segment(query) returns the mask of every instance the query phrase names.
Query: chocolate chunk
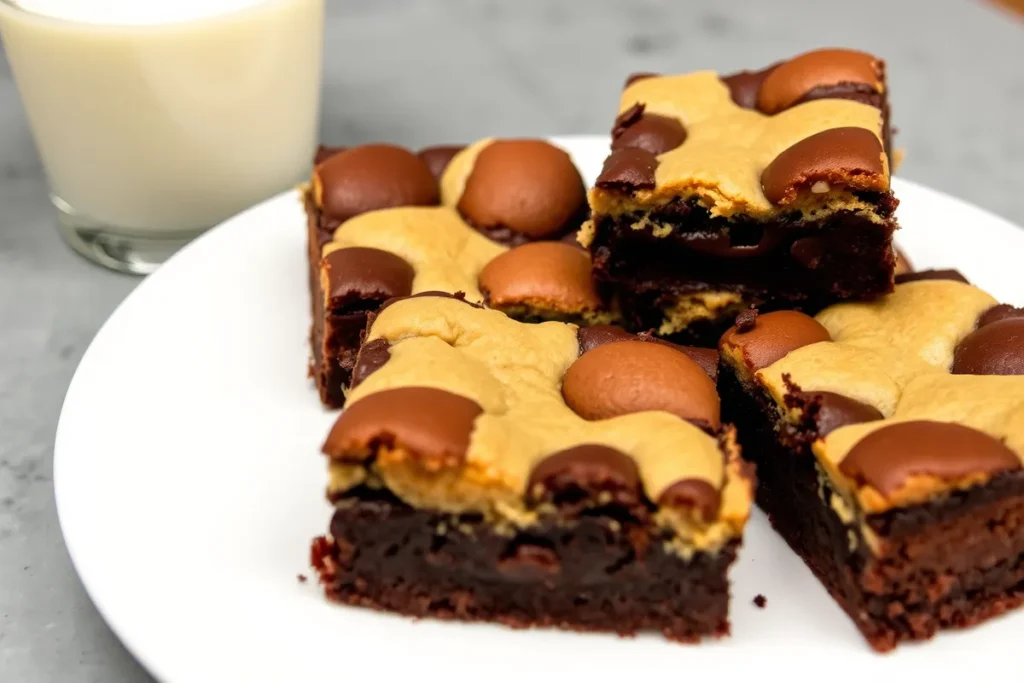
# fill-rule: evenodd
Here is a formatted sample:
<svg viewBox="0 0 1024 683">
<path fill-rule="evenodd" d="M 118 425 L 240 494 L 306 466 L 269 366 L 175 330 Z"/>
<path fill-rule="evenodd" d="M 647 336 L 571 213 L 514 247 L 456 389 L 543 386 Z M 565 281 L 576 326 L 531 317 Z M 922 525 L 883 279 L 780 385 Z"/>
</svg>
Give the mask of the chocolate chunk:
<svg viewBox="0 0 1024 683">
<path fill-rule="evenodd" d="M 951 370 L 952 374 L 995 375 L 1024 375 L 1024 317 L 1008 317 L 987 324 L 975 330 L 960 342 L 955 349 Z"/>
<path fill-rule="evenodd" d="M 1021 468 L 1020 460 L 1002 441 L 982 432 L 960 424 L 922 420 L 897 423 L 870 433 L 854 445 L 839 465 L 841 471 L 862 486 L 866 485 L 887 496 L 896 493 L 914 476 L 931 476 L 943 481 L 954 481 L 973 474 L 996 474 Z"/>
<path fill-rule="evenodd" d="M 557 502 L 567 495 L 571 499 L 577 498 L 576 493 L 595 499 L 599 493 L 606 492 L 622 494 L 635 499 L 639 498 L 641 487 L 638 469 L 632 458 L 617 449 L 597 444 L 585 444 L 560 451 L 543 459 L 533 469 L 529 477 L 527 489 L 530 497 L 536 500 L 551 500 Z"/>
<path fill-rule="evenodd" d="M 936 269 L 911 272 L 900 274 L 895 276 L 895 284 L 901 284 L 908 282 L 924 280 L 950 280 L 969 284 L 969 281 L 958 270 L 952 269 Z"/>
<path fill-rule="evenodd" d="M 882 86 L 882 62 L 870 54 L 846 49 L 824 49 L 805 53 L 780 64 L 765 77 L 758 94 L 758 108 L 766 114 L 775 114 L 793 105 L 815 88 L 849 83 L 864 84 L 878 92 Z"/>
<path fill-rule="evenodd" d="M 387 339 L 379 338 L 366 343 L 359 349 L 351 377 L 350 388 L 355 388 L 374 372 L 382 367 L 390 358 L 390 345 Z"/>
<path fill-rule="evenodd" d="M 611 134 L 613 139 L 619 136 L 629 127 L 641 119 L 645 110 L 645 105 L 641 103 L 636 103 L 619 114 L 614 122 Z M 612 149 L 615 149 L 613 145 Z"/>
<path fill-rule="evenodd" d="M 689 509 L 697 512 L 704 521 L 710 521 L 716 517 L 721 503 L 720 491 L 704 479 L 688 478 L 677 481 L 668 487 L 660 496 L 658 502 L 659 507 L 665 507 L 677 509 Z"/>
<path fill-rule="evenodd" d="M 516 544 L 498 559 L 496 566 L 497 570 L 508 579 L 530 582 L 542 581 L 546 578 L 557 576 L 561 571 L 561 564 L 556 552 L 551 548 L 533 543 L 521 542 Z"/>
<path fill-rule="evenodd" d="M 424 161 L 435 178 L 439 180 L 452 159 L 460 152 L 465 149 L 465 145 L 443 145 L 424 148 L 417 153 L 417 156 Z"/>
<path fill-rule="evenodd" d="M 648 151 L 636 148 L 624 148 L 612 152 L 605 161 L 601 172 L 596 181 L 595 185 L 600 188 L 626 193 L 641 189 L 653 189 L 655 185 L 655 171 L 658 164 L 656 156 Z"/>
<path fill-rule="evenodd" d="M 979 328 L 998 321 L 1011 318 L 1024 318 L 1024 308 L 1014 307 L 1008 304 L 999 304 L 989 309 L 983 313 L 979 317 L 977 325 Z"/>
<path fill-rule="evenodd" d="M 872 191 L 885 191 L 889 188 L 883 162 L 884 154 L 881 143 L 875 134 L 865 128 L 841 127 L 823 131 L 797 142 L 779 154 L 763 171 L 761 177 L 762 189 L 766 198 L 775 205 L 785 205 L 793 202 L 801 190 L 829 192 L 835 186 Z"/>
<path fill-rule="evenodd" d="M 795 397 L 802 405 L 806 415 L 814 424 L 819 437 L 824 437 L 833 431 L 844 426 L 883 419 L 883 414 L 875 407 L 836 393 L 824 391 L 817 392 L 798 392 Z"/>
<path fill-rule="evenodd" d="M 425 387 L 402 387 L 371 394 L 348 405 L 332 427 L 323 448 L 325 454 L 339 460 L 354 459 L 362 460 L 376 448 L 400 449 L 429 471 L 458 467 L 465 459 L 475 420 L 483 411 L 475 401 L 443 390 Z"/>
<path fill-rule="evenodd" d="M 637 337 L 619 326 L 613 325 L 595 325 L 588 327 L 581 327 L 578 331 L 577 336 L 579 341 L 580 351 L 581 355 L 601 345 L 617 341 L 633 340 Z"/>
<path fill-rule="evenodd" d="M 541 239 L 560 234 L 578 220 L 587 199 L 583 181 L 570 156 L 562 150 L 542 140 L 499 140 L 487 145 L 478 156 L 458 205 L 459 212 L 473 225 L 482 229 L 505 228 L 531 239 Z"/>
<path fill-rule="evenodd" d="M 314 166 L 321 164 L 322 162 L 335 155 L 346 150 L 346 147 L 334 146 L 326 146 L 321 144 L 318 147 L 314 157 Z"/>
<path fill-rule="evenodd" d="M 753 603 L 760 609 L 764 609 L 767 604 L 767 598 L 762 594 L 758 594 L 753 598 Z"/>
<path fill-rule="evenodd" d="M 811 344 L 831 340 L 829 333 L 821 324 L 811 317 L 797 311 L 777 311 L 757 316 L 754 328 L 743 333 L 735 326 L 726 332 L 720 340 L 719 347 L 723 350 L 727 348 L 739 350 L 745 363 L 753 372 L 769 366 L 798 348 Z"/>
<path fill-rule="evenodd" d="M 759 91 L 765 79 L 779 64 L 775 64 L 763 70 L 754 72 L 744 71 L 721 77 L 722 82 L 729 88 L 731 98 L 735 104 L 746 109 L 756 109 Z"/>
<path fill-rule="evenodd" d="M 634 83 L 648 78 L 659 77 L 661 74 L 653 72 L 636 72 L 629 75 L 625 81 L 624 88 L 627 88 Z"/>
<path fill-rule="evenodd" d="M 804 237 L 793 242 L 790 248 L 790 254 L 792 258 L 806 268 L 812 270 L 817 268 L 825 252 L 825 243 L 823 239 L 819 237 Z"/>
<path fill-rule="evenodd" d="M 330 308 L 336 308 L 358 301 L 369 299 L 383 301 L 390 298 L 406 296 L 410 294 L 415 273 L 411 265 L 399 256 L 383 250 L 366 247 L 349 247 L 332 251 L 322 259 L 322 268 L 327 277 L 327 292 Z"/>
<path fill-rule="evenodd" d="M 588 253 L 582 249 L 559 242 L 534 242 L 517 247 L 496 257 L 483 268 L 479 276 L 479 286 L 487 298 L 488 305 L 498 308 L 517 305 L 538 306 L 542 308 L 568 313 L 598 310 L 602 303 L 591 276 L 590 259 Z"/>
<path fill-rule="evenodd" d="M 756 325 L 758 310 L 752 307 L 741 312 L 735 319 L 735 325 L 737 332 L 742 334 L 753 330 Z"/>
<path fill-rule="evenodd" d="M 611 146 L 612 151 L 627 148 L 636 148 L 645 150 L 656 156 L 676 148 L 685 142 L 687 135 L 682 123 L 677 118 L 648 113 L 621 127 L 613 138 Z"/>
<path fill-rule="evenodd" d="M 597 346 L 578 358 L 567 371 L 563 382 L 562 393 L 567 405 L 586 420 L 597 420 L 651 410 L 664 410 L 706 428 L 717 430 L 720 425 L 720 405 L 715 386 L 703 369 L 687 355 L 667 346 L 637 340 L 613 342 Z"/>
<path fill-rule="evenodd" d="M 433 206 L 439 202 L 439 186 L 425 162 L 407 150 L 392 145 L 372 144 L 353 148 L 329 157 L 314 170 L 314 191 L 319 205 L 327 217 L 340 222 L 365 212 L 401 206 Z"/>
</svg>

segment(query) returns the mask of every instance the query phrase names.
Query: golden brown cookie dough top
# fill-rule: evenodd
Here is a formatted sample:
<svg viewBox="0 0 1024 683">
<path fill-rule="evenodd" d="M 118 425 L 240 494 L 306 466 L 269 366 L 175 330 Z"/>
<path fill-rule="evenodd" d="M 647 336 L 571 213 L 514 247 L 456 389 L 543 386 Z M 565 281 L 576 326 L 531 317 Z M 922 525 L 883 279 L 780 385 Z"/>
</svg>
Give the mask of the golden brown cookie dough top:
<svg viewBox="0 0 1024 683">
<path fill-rule="evenodd" d="M 852 190 L 885 191 L 889 190 L 889 161 L 884 149 L 883 113 L 873 105 L 829 95 L 826 89 L 839 86 L 865 89 L 867 97 L 884 95 L 884 67 L 880 61 L 863 53 L 845 50 L 822 50 L 800 56 L 760 74 L 750 74 L 752 97 L 745 97 L 733 76 L 728 84 L 716 73 L 708 71 L 674 76 L 651 76 L 632 81 L 623 91 L 611 154 L 589 198 L 594 214 L 612 214 L 657 206 L 678 198 L 696 198 L 715 215 L 728 216 L 741 213 L 757 217 L 767 217 L 796 210 L 848 208 L 870 210 L 870 206 L 854 197 Z"/>
<path fill-rule="evenodd" d="M 370 329 L 356 369 L 362 380 L 352 391 L 324 450 L 333 458 L 337 489 L 343 490 L 363 478 L 350 476 L 352 467 L 365 468 L 371 455 L 376 457 L 373 468 L 390 490 L 410 504 L 455 512 L 477 511 L 512 524 L 529 524 L 536 516 L 535 502 L 545 487 L 580 481 L 620 483 L 635 478 L 641 495 L 659 505 L 660 520 L 692 544 L 712 547 L 739 534 L 750 508 L 750 482 L 743 476 L 730 429 L 713 436 L 718 424 L 718 401 L 711 378 L 685 353 L 665 343 L 638 340 L 625 333 L 587 340 L 583 356 L 577 326 L 556 322 L 527 324 L 450 297 L 422 296 L 396 301 L 380 312 Z M 357 370 L 365 362 L 373 364 L 370 372 Z M 594 501 L 611 492 L 599 490 Z M 609 448 L 624 457 L 608 456 Z"/>
<path fill-rule="evenodd" d="M 943 491 L 982 482 L 1003 471 L 1020 468 L 1024 453 L 1024 312 L 1002 305 L 981 289 L 958 280 L 924 279 L 898 284 L 892 294 L 872 303 L 844 303 L 827 308 L 813 319 L 795 312 L 759 315 L 751 331 L 730 330 L 722 339 L 723 356 L 769 391 L 789 420 L 800 421 L 807 410 L 816 411 L 819 437 L 813 448 L 820 462 L 840 488 L 853 493 L 864 510 L 874 512 L 924 500 Z"/>
<path fill-rule="evenodd" d="M 323 246 L 322 284 L 325 295 L 336 303 L 363 295 L 383 299 L 426 291 L 462 292 L 473 302 L 491 301 L 500 308 L 528 307 L 544 316 L 590 316 L 602 307 L 592 280 L 580 276 L 582 265 L 589 272 L 589 256 L 577 246 L 557 241 L 573 233 L 586 209 L 583 183 L 567 152 L 541 140 L 497 140 L 488 138 L 461 149 L 449 146 L 425 149 L 417 155 L 393 145 L 366 145 L 326 155 L 316 167 L 306 198 L 322 223 L 333 227 L 333 238 Z M 395 277 L 407 269 L 411 277 Z"/>
</svg>

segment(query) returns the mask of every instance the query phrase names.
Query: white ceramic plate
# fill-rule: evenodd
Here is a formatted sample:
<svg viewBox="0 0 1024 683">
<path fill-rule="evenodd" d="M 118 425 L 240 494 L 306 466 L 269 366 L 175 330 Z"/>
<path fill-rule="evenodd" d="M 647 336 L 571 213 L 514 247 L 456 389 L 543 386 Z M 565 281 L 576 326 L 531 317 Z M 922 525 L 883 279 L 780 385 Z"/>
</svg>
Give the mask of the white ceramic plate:
<svg viewBox="0 0 1024 683">
<path fill-rule="evenodd" d="M 309 539 L 325 531 L 331 513 L 323 498 L 326 476 L 319 448 L 334 415 L 322 409 L 305 372 L 309 315 L 302 211 L 295 195 L 287 194 L 247 211 L 194 242 L 138 287 L 103 327 L 85 355 L 69 389 L 57 431 L 54 468 L 57 510 L 71 556 L 92 599 L 119 637 L 152 673 L 164 681 L 383 681 L 437 677 L 446 681 L 634 680 L 639 675 L 674 680 L 750 680 L 762 671 L 787 665 L 787 680 L 863 679 L 867 674 L 929 671 L 929 681 L 967 666 L 976 675 L 989 664 L 1021 671 L 1016 648 L 1024 636 L 1024 611 L 963 633 L 943 634 L 928 644 L 904 646 L 888 657 L 874 654 L 825 591 L 756 512 L 732 576 L 732 638 L 686 647 L 650 635 L 633 639 L 542 630 L 514 631 L 498 626 L 413 620 L 326 603 L 307 565 Z M 899 241 L 917 267 L 955 267 L 1005 301 L 1024 304 L 1024 283 L 1019 272 L 1024 232 L 991 214 L 905 180 L 895 185 L 901 200 Z M 608 146 L 604 137 L 558 138 L 593 181 Z M 765 610 L 751 605 L 756 593 L 768 597 Z"/>
</svg>

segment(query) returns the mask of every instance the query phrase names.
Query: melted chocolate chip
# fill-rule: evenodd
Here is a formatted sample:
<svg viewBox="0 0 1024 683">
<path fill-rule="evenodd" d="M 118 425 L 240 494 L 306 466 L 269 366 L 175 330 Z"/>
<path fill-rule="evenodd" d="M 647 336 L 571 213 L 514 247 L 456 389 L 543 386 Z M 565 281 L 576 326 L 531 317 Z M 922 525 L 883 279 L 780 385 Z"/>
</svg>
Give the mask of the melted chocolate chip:
<svg viewBox="0 0 1024 683">
<path fill-rule="evenodd" d="M 794 396 L 802 405 L 808 418 L 813 422 L 819 437 L 824 437 L 833 431 L 844 426 L 883 419 L 883 414 L 876 408 L 837 393 L 822 391 L 818 392 L 799 392 Z"/>
<path fill-rule="evenodd" d="M 689 509 L 698 512 L 702 519 L 707 520 L 714 519 L 718 512 L 721 501 L 721 496 L 719 491 L 704 479 L 688 478 L 676 482 L 669 486 L 660 496 L 658 502 L 658 506 L 679 509 Z"/>
<path fill-rule="evenodd" d="M 439 202 L 439 190 L 435 179 L 424 162 L 410 151 L 392 145 L 372 144 L 349 149 L 329 157 L 314 170 L 315 181 L 319 189 L 321 206 L 326 217 L 341 222 L 365 212 L 402 206 L 433 206 Z"/>
<path fill-rule="evenodd" d="M 613 140 L 619 136 L 629 127 L 641 119 L 645 110 L 645 105 L 641 103 L 636 103 L 618 115 L 613 125 L 613 128 L 611 133 Z"/>
<path fill-rule="evenodd" d="M 793 202 L 801 191 L 812 190 L 817 182 L 824 182 L 829 190 L 832 186 L 849 187 L 864 190 L 883 191 L 889 189 L 883 162 L 884 154 L 881 143 L 876 135 L 865 128 L 841 127 L 825 130 L 797 142 L 779 154 L 763 171 L 761 177 L 762 189 L 766 198 L 775 205 L 785 205 Z"/>
<path fill-rule="evenodd" d="M 528 240 L 544 239 L 562 235 L 567 230 L 575 228 L 586 205 L 586 193 L 583 181 L 571 158 L 565 151 L 543 140 L 497 140 L 481 149 L 466 183 L 457 208 L 472 226 L 493 237 L 494 231 L 509 230 Z"/>
<path fill-rule="evenodd" d="M 596 499 L 598 492 L 615 492 L 629 496 L 635 500 L 639 497 L 641 488 L 638 468 L 632 458 L 617 449 L 597 444 L 585 444 L 554 453 L 536 464 L 528 479 L 528 493 L 537 500 L 552 500 L 556 503 L 575 492 Z"/>
<path fill-rule="evenodd" d="M 943 481 L 954 481 L 973 474 L 994 474 L 1021 468 L 1020 460 L 1002 441 L 980 431 L 955 423 L 921 420 L 893 424 L 869 433 L 852 448 L 839 465 L 841 471 L 860 485 L 870 486 L 883 495 L 895 494 L 914 476 L 931 476 Z"/>
<path fill-rule="evenodd" d="M 717 431 L 720 426 L 720 404 L 715 386 L 703 369 L 687 355 L 667 346 L 636 340 L 604 344 L 577 358 L 565 374 L 561 393 L 569 407 L 585 420 L 600 420 L 648 410 L 664 410 L 711 431 Z"/>
<path fill-rule="evenodd" d="M 475 401 L 443 390 L 424 387 L 403 387 L 374 393 L 349 404 L 337 419 L 324 445 L 324 453 L 336 459 L 356 458 L 362 461 L 367 454 L 383 446 L 401 449 L 429 471 L 458 467 L 464 462 L 475 420 L 483 411 Z"/>
<path fill-rule="evenodd" d="M 951 368 L 952 374 L 993 375 L 1024 375 L 1024 317 L 1006 317 L 980 327 L 963 339 L 956 347 Z"/>
<path fill-rule="evenodd" d="M 642 189 L 653 189 L 656 183 L 655 173 L 658 163 L 655 155 L 645 150 L 634 148 L 625 148 L 614 151 L 605 161 L 602 170 L 595 183 L 598 188 L 626 193 L 630 193 Z"/>
<path fill-rule="evenodd" d="M 350 247 L 332 251 L 323 258 L 322 267 L 327 276 L 327 290 L 330 308 L 343 307 L 355 301 L 370 299 L 381 301 L 391 298 L 406 296 L 410 293 L 415 273 L 411 265 L 399 256 L 379 249 L 364 247 Z"/>
<path fill-rule="evenodd" d="M 642 149 L 656 155 L 662 154 L 678 147 L 684 143 L 687 137 L 686 130 L 678 119 L 671 117 L 648 113 L 618 129 L 618 133 L 613 138 L 611 147 L 613 151 L 626 148 L 635 148 Z"/>
<path fill-rule="evenodd" d="M 373 373 L 384 365 L 390 358 L 390 345 L 387 339 L 377 338 L 363 345 L 358 352 L 355 364 L 352 371 L 350 388 L 354 389 Z"/>
</svg>

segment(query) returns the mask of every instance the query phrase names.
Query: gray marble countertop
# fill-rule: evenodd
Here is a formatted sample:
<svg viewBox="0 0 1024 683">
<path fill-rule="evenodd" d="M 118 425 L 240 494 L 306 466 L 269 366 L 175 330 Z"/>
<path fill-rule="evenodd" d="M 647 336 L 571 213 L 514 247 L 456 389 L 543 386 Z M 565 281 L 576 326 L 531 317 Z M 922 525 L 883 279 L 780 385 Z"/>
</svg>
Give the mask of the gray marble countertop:
<svg viewBox="0 0 1024 683">
<path fill-rule="evenodd" d="M 887 58 L 898 144 L 908 152 L 900 174 L 964 198 L 1021 224 L 1024 219 L 1024 22 L 973 0 L 861 0 L 853 4 L 823 1 L 528 0 L 328 0 L 323 139 L 343 144 L 382 139 L 413 145 L 470 140 L 487 135 L 539 135 L 607 131 L 624 75 L 633 71 L 733 70 L 761 65 L 822 44 L 859 47 Z M 150 681 L 102 622 L 71 567 L 54 512 L 51 465 L 54 430 L 66 387 L 84 350 L 102 322 L 139 281 L 88 265 L 63 246 L 55 229 L 44 178 L 6 61 L 0 54 L 0 292 L 0 571 L 0 681 Z M 28 294 L 12 294 L 16 283 Z"/>
</svg>

